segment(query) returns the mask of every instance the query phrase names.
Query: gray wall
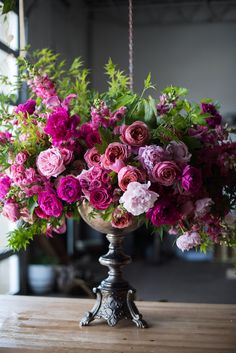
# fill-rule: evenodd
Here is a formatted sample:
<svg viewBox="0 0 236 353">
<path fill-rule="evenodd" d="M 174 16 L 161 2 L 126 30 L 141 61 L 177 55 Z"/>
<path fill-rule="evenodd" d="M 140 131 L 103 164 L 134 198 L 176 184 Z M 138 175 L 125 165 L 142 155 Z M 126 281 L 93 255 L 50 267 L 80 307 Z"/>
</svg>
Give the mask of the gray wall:
<svg viewBox="0 0 236 353">
<path fill-rule="evenodd" d="M 200 21 L 184 23 L 180 20 L 176 21 L 176 10 L 171 13 L 170 8 L 163 9 L 161 13 L 159 7 L 148 8 L 143 7 L 135 9 L 135 16 L 134 37 L 135 41 L 134 52 L 134 75 L 135 91 L 141 92 L 143 81 L 149 71 L 152 71 L 152 78 L 160 90 L 168 84 L 186 86 L 190 92 L 189 97 L 196 102 L 203 97 L 210 97 L 221 102 L 223 113 L 236 114 L 236 91 L 235 87 L 236 61 L 236 16 L 230 11 L 231 21 L 206 22 L 204 18 L 207 10 L 201 7 Z M 78 0 L 69 0 L 69 8 L 60 0 L 36 0 L 29 16 L 29 41 L 33 48 L 50 47 L 69 59 L 81 55 L 92 70 L 92 82 L 95 89 L 104 90 L 106 86 L 103 68 L 109 57 L 123 69 L 128 70 L 128 40 L 127 9 L 117 9 L 112 7 L 108 9 L 101 9 L 95 12 L 93 21 L 88 22 L 86 6 L 86 1 Z M 154 18 L 157 13 L 162 15 L 158 21 Z M 170 18 L 166 21 L 162 21 L 168 13 Z M 33 1 L 27 0 L 26 9 Z"/>
</svg>

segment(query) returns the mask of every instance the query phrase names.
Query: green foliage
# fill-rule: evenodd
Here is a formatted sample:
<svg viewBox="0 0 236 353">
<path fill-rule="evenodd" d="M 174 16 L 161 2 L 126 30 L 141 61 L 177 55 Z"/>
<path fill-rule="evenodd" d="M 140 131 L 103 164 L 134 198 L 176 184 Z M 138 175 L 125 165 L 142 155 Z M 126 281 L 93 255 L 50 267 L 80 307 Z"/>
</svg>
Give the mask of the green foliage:
<svg viewBox="0 0 236 353">
<path fill-rule="evenodd" d="M 6 14 L 9 12 L 14 10 L 16 6 L 16 0 L 4 0 L 3 6 L 1 5 L 0 4 L 0 9 L 2 9 L 1 15 Z"/>
<path fill-rule="evenodd" d="M 100 144 L 96 144 L 96 148 L 99 153 L 102 154 L 104 153 L 107 147 L 110 143 L 114 142 L 114 138 L 111 131 L 102 127 L 98 128 L 102 143 Z"/>
<path fill-rule="evenodd" d="M 17 251 L 23 249 L 25 250 L 27 246 L 32 241 L 35 236 L 43 233 L 46 232 L 46 221 L 44 220 L 37 220 L 31 225 L 24 223 L 18 228 L 8 234 L 8 243 L 11 248 L 15 251 Z"/>
<path fill-rule="evenodd" d="M 116 66 L 112 61 L 110 57 L 108 61 L 108 62 L 105 66 L 105 72 L 108 77 L 108 88 L 109 86 L 108 92 L 108 96 L 111 97 L 118 97 L 128 92 L 129 90 L 128 86 L 129 84 L 129 77 L 124 74 L 124 72 L 116 68 Z"/>
</svg>

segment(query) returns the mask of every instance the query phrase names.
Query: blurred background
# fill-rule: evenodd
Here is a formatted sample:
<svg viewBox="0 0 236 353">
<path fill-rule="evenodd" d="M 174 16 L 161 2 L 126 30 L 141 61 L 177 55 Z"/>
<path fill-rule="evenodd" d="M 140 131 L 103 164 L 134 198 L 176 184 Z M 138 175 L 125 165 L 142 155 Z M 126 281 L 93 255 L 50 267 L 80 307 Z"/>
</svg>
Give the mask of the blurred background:
<svg viewBox="0 0 236 353">
<path fill-rule="evenodd" d="M 221 112 L 226 122 L 236 125 L 236 0 L 134 0 L 134 91 L 140 92 L 148 72 L 152 72 L 152 81 L 157 84 L 158 94 L 167 85 L 183 86 L 189 89 L 189 98 L 193 101 L 198 101 L 203 97 L 209 97 L 221 102 Z M 75 56 L 82 56 L 85 66 L 91 69 L 90 79 L 92 87 L 98 90 L 106 90 L 106 80 L 102 70 L 109 57 L 122 69 L 128 72 L 128 0 L 25 0 L 25 19 L 27 42 L 33 50 L 47 47 L 60 54 L 70 63 Z M 134 233 L 127 235 L 125 241 L 125 250 L 133 259 L 133 263 L 124 270 L 125 276 L 137 290 L 137 299 L 165 301 L 217 303 L 236 303 L 236 277 L 233 263 L 236 259 L 236 255 L 230 249 L 214 247 L 204 254 L 194 252 L 181 253 L 174 244 L 174 235 L 166 235 L 161 243 L 158 233 L 150 235 L 144 227 Z M 108 243 L 106 237 L 87 227 L 82 221 L 78 223 L 69 221 L 66 234 L 49 239 L 43 236 L 37 236 L 28 250 L 14 255 L 7 247 L 7 233 L 13 227 L 6 219 L 0 218 L 0 294 L 13 294 L 88 297 L 92 297 L 92 290 L 106 275 L 107 269 L 98 263 L 99 256 L 107 252 Z M 0 17 L 0 74 L 7 74 L 13 81 L 17 75 L 16 57 L 19 53 L 19 33 L 18 2 L 16 2 L 16 11 Z M 18 92 L 19 103 L 25 99 L 25 91 Z M 8 88 L 2 87 L 6 94 Z"/>
</svg>

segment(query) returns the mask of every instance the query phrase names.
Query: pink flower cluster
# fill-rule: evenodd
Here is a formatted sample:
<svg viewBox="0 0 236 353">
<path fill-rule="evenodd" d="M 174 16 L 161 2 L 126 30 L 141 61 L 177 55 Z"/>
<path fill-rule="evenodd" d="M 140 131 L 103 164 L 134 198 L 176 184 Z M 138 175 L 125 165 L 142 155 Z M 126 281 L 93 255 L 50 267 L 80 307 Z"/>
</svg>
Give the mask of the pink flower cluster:
<svg viewBox="0 0 236 353">
<path fill-rule="evenodd" d="M 29 223 L 41 221 L 49 237 L 53 231 L 59 233 L 65 231 L 65 219 L 75 214 L 81 202 L 88 202 L 95 212 L 109 219 L 113 227 L 121 229 L 130 226 L 137 216 L 157 229 L 162 226 L 170 228 L 170 232 L 178 236 L 176 243 L 181 250 L 187 250 L 200 245 L 205 238 L 201 235 L 206 233 L 213 242 L 220 242 L 223 227 L 222 221 L 230 209 L 231 196 L 227 196 L 234 182 L 236 161 L 236 143 L 231 142 L 226 131 L 221 125 L 221 116 L 213 104 L 202 103 L 197 112 L 206 119 L 205 125 L 193 124 L 181 129 L 161 122 L 179 107 L 178 97 L 164 93 L 160 98 L 157 108 L 158 121 L 162 126 L 161 135 L 158 124 L 153 130 L 153 125 L 143 121 L 142 114 L 132 116 L 131 106 L 112 106 L 112 100 L 105 101 L 98 99 L 93 100 L 86 121 L 82 110 L 81 116 L 72 113 L 71 100 L 76 100 L 77 96 L 73 93 L 63 98 L 57 94 L 55 83 L 46 74 L 33 77 L 29 83 L 32 90 L 38 98 L 19 105 L 14 111 L 14 130 L 0 133 L 0 145 L 9 145 L 6 168 L 0 175 L 0 198 L 2 213 L 12 221 L 23 220 Z M 33 129 L 26 129 L 27 117 L 32 116 Z"/>
</svg>

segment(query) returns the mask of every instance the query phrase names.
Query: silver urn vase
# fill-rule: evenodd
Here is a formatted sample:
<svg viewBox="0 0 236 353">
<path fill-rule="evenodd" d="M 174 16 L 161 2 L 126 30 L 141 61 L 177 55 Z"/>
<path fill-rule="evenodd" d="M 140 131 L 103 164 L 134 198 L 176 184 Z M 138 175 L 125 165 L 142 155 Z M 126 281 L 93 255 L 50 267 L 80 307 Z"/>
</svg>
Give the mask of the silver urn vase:
<svg viewBox="0 0 236 353">
<path fill-rule="evenodd" d="M 124 253 L 122 245 L 125 234 L 133 231 L 137 229 L 142 225 L 138 218 L 134 218 L 132 225 L 123 229 L 113 228 L 110 223 L 97 216 L 91 218 L 90 215 L 92 208 L 87 202 L 83 202 L 79 207 L 79 212 L 84 221 L 90 226 L 101 233 L 106 233 L 109 244 L 109 252 L 99 258 L 99 262 L 103 265 L 109 267 L 108 277 L 100 283 L 100 285 L 92 290 L 97 296 L 96 302 L 91 311 L 87 312 L 80 322 L 80 326 L 86 326 L 93 320 L 102 318 L 106 320 L 109 326 L 114 326 L 122 319 L 127 319 L 133 321 L 139 328 L 147 328 L 147 323 L 142 318 L 134 302 L 135 289 L 131 287 L 127 281 L 123 279 L 122 272 L 123 267 L 131 262 L 131 257 Z"/>
</svg>

